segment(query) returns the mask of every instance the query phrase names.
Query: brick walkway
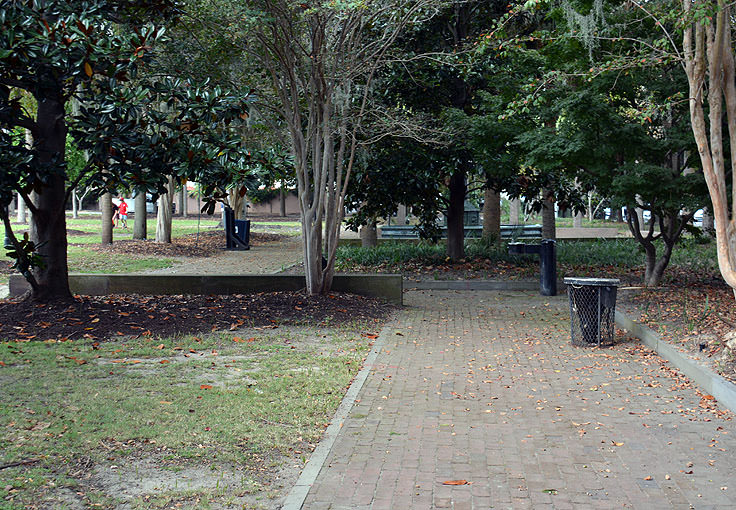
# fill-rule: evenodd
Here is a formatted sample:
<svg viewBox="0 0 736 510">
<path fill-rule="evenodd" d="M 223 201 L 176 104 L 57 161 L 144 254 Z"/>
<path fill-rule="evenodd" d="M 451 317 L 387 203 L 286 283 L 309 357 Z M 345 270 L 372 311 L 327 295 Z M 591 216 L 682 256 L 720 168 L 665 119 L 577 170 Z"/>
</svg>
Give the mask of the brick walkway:
<svg viewBox="0 0 736 510">
<path fill-rule="evenodd" d="M 390 335 L 303 507 L 307 509 L 377 509 L 602 508 L 683 509 L 736 508 L 736 439 L 735 422 L 650 353 L 630 341 L 605 350 L 576 349 L 569 345 L 567 298 L 544 298 L 533 293 L 417 291 L 406 294 L 406 307 L 388 327 Z M 448 480 L 467 480 L 467 485 L 444 485 Z"/>
</svg>

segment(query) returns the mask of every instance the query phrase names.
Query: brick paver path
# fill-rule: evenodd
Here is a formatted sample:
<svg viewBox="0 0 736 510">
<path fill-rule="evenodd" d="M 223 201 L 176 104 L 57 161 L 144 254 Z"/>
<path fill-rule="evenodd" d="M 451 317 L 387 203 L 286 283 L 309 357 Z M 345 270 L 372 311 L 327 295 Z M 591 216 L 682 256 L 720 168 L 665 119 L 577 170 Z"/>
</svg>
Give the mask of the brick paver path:
<svg viewBox="0 0 736 510">
<path fill-rule="evenodd" d="M 303 507 L 307 509 L 377 509 L 604 508 L 680 509 L 736 508 L 736 432 L 729 413 L 722 411 L 655 356 L 632 342 L 622 342 L 612 349 L 582 349 L 569 346 L 567 297 L 544 298 L 533 293 L 417 291 L 406 294 L 407 307 L 388 327 L 390 336 Z M 467 485 L 444 485 L 449 480 L 466 480 Z"/>
</svg>

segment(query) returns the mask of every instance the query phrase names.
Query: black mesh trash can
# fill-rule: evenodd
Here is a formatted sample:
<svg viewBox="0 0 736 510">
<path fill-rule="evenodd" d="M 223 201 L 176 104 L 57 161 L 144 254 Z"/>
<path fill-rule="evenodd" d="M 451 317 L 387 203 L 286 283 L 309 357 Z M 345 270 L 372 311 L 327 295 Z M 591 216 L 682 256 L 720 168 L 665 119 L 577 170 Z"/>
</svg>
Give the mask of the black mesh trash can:
<svg viewBox="0 0 736 510">
<path fill-rule="evenodd" d="M 564 282 L 568 289 L 571 323 L 571 341 L 574 346 L 612 345 L 613 341 L 615 321 L 615 307 L 617 290 L 619 279 L 581 278 L 564 278 Z"/>
</svg>

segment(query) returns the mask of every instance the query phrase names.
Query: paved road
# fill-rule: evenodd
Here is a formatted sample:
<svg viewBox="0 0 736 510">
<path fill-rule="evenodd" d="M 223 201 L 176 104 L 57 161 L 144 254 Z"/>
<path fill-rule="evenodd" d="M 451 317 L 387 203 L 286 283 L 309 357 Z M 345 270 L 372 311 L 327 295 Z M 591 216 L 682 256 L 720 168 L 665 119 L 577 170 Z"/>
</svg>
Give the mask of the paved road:
<svg viewBox="0 0 736 510">
<path fill-rule="evenodd" d="M 606 350 L 572 348 L 569 343 L 566 297 L 544 298 L 533 293 L 417 291 L 406 294 L 406 307 L 388 327 L 390 335 L 302 508 L 309 509 L 487 509 L 492 508 L 579 509 L 602 508 L 683 509 L 736 508 L 736 432 L 729 413 L 720 410 L 656 357 L 631 341 Z M 467 480 L 466 485 L 444 485 L 451 480 Z"/>
</svg>

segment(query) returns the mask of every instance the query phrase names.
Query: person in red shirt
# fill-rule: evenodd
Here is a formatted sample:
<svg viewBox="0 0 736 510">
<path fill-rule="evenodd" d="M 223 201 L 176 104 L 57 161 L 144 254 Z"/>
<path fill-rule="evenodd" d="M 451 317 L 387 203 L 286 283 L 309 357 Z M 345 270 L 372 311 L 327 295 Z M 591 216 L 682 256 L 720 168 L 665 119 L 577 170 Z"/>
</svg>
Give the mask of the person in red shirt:
<svg viewBox="0 0 736 510">
<path fill-rule="evenodd" d="M 128 228 L 127 223 L 127 212 L 128 206 L 123 197 L 120 198 L 119 211 L 119 218 L 121 222 L 123 227 L 127 229 Z"/>
</svg>

